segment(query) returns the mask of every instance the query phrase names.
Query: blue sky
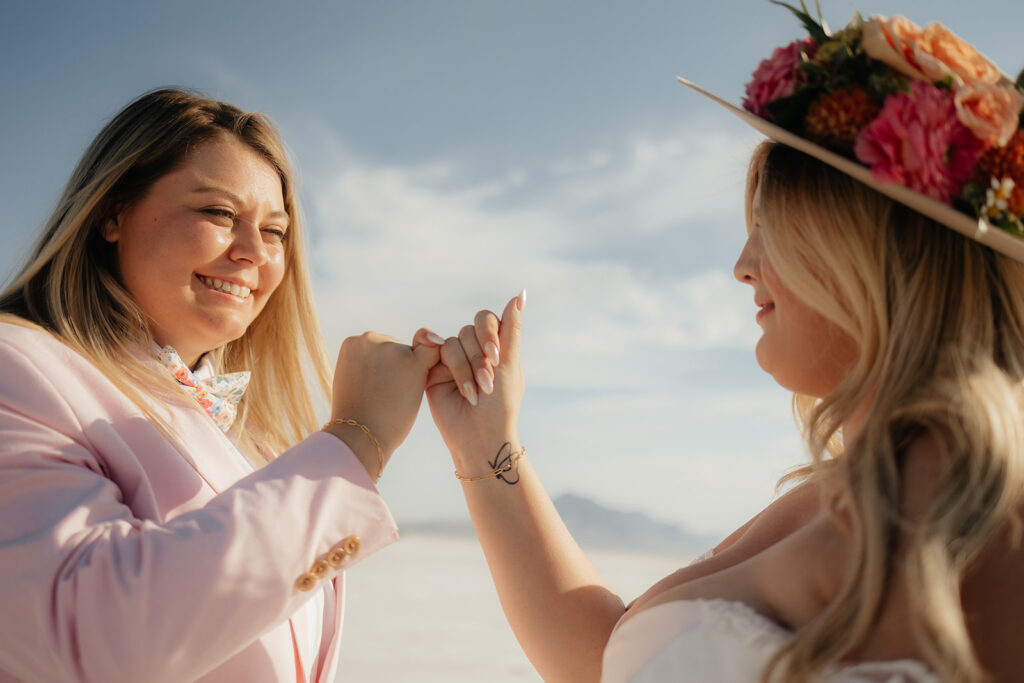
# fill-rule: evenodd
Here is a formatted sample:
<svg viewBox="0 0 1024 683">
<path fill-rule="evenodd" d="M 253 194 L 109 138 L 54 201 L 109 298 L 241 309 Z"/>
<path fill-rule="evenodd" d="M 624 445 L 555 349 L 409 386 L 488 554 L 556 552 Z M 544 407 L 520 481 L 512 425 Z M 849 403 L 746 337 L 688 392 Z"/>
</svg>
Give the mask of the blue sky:
<svg viewBox="0 0 1024 683">
<path fill-rule="evenodd" d="M 758 136 L 673 81 L 680 74 L 738 103 L 749 74 L 772 49 L 803 34 L 791 14 L 762 0 L 633 0 L 353 2 L 135 2 L 57 3 L 0 1 L 0 64 L 2 155 L 0 191 L 4 209 L 0 279 L 17 266 L 82 150 L 107 119 L 135 95 L 160 85 L 182 85 L 272 115 L 301 170 L 301 197 L 311 230 L 318 304 L 329 346 L 371 327 L 407 340 L 420 324 L 451 335 L 481 307 L 497 308 L 524 286 L 529 291 L 523 357 L 528 386 L 521 421 L 522 440 L 551 492 L 571 491 L 707 533 L 724 533 L 771 500 L 775 479 L 803 456 L 785 393 L 758 370 L 751 351 L 758 335 L 750 292 L 731 279 L 731 266 L 744 240 L 741 200 L 745 162 Z M 1022 13 L 1016 1 L 896 0 L 889 2 L 823 2 L 826 18 L 838 28 L 855 12 L 904 15 L 921 24 L 939 20 L 979 47 L 1013 77 L 1024 64 L 1019 37 Z M 399 521 L 463 515 L 463 504 L 446 453 L 425 412 L 381 485 Z"/>
</svg>

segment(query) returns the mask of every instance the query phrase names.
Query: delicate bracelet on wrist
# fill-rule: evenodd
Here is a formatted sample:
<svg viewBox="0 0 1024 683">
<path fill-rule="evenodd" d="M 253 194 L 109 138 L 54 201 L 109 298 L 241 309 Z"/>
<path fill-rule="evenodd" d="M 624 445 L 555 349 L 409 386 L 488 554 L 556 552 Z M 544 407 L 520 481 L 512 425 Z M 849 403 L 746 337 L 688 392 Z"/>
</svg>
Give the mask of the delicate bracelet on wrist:
<svg viewBox="0 0 1024 683">
<path fill-rule="evenodd" d="M 326 423 L 322 429 L 326 429 L 330 426 L 336 424 L 354 426 L 359 428 L 367 437 L 376 449 L 378 457 L 378 471 L 374 481 L 378 481 L 382 475 L 385 464 L 384 454 L 381 445 L 371 432 L 367 426 L 353 419 L 341 418 L 335 418 Z"/>
<path fill-rule="evenodd" d="M 521 457 L 525 455 L 525 447 L 517 451 L 511 451 L 511 446 L 506 441 L 499 450 L 493 461 L 487 462 L 493 469 L 486 474 L 470 477 L 464 476 L 455 470 L 455 477 L 463 483 L 480 481 L 486 479 L 495 478 L 511 485 L 518 483 L 519 479 L 517 465 Z M 509 474 L 514 471 L 514 475 Z"/>
</svg>

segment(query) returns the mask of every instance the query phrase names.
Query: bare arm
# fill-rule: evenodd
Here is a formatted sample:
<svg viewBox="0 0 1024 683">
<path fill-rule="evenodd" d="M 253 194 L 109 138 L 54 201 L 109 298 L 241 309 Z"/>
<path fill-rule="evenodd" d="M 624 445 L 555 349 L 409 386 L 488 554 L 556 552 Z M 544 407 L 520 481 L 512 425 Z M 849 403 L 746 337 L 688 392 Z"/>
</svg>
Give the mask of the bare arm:
<svg viewBox="0 0 1024 683">
<path fill-rule="evenodd" d="M 569 533 L 529 462 L 523 458 L 518 465 L 518 483 L 511 485 L 495 478 L 462 484 L 467 504 L 505 613 L 521 646 L 545 681 L 598 681 L 604 647 L 615 624 L 624 612 L 623 602 L 605 583 Z"/>
<path fill-rule="evenodd" d="M 467 504 L 504 610 L 520 644 L 544 680 L 578 683 L 599 680 L 602 654 L 610 632 L 625 610 L 622 601 L 604 582 L 566 528 L 526 457 L 520 458 L 500 477 L 490 477 L 462 483 Z M 502 464 L 502 459 L 520 450 L 516 421 L 523 385 L 519 362 L 520 306 L 518 298 L 511 301 L 504 311 L 499 335 L 497 318 L 491 314 L 476 317 L 483 337 L 497 342 L 488 355 L 476 340 L 476 329 L 470 325 L 441 349 L 444 366 L 438 366 L 427 383 L 431 411 L 451 451 L 457 472 L 469 478 L 484 475 Z M 474 368 L 490 373 L 484 380 L 477 405 L 464 399 L 466 382 L 474 382 Z M 500 346 L 501 358 L 497 365 L 486 362 L 487 355 L 494 359 Z"/>
</svg>

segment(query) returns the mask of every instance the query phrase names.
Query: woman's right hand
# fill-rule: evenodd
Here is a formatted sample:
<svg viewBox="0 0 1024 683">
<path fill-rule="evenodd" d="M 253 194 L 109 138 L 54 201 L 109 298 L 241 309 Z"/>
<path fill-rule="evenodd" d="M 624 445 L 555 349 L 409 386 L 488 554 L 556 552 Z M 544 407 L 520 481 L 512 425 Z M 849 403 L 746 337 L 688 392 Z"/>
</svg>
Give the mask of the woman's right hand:
<svg viewBox="0 0 1024 683">
<path fill-rule="evenodd" d="M 443 339 L 429 330 L 421 329 L 416 333 L 412 347 L 390 337 L 373 332 L 347 338 L 341 346 L 333 380 L 332 421 L 324 429 L 347 443 L 374 478 L 382 468 L 377 450 L 364 433 L 355 425 L 334 422 L 338 420 L 353 420 L 365 426 L 381 445 L 385 462 L 406 437 L 411 429 L 420 406 L 428 374 L 439 359 L 439 349 Z"/>
<path fill-rule="evenodd" d="M 440 363 L 432 369 L 427 380 L 427 396 L 433 418 L 454 459 L 457 472 L 466 476 L 476 476 L 492 469 L 489 463 L 506 443 L 512 451 L 519 450 L 518 433 L 518 414 L 524 388 L 520 359 L 522 309 L 525 305 L 525 291 L 507 303 L 500 319 L 491 311 L 482 311 L 475 316 L 473 325 L 464 326 L 458 336 L 447 339 L 440 352 Z"/>
</svg>

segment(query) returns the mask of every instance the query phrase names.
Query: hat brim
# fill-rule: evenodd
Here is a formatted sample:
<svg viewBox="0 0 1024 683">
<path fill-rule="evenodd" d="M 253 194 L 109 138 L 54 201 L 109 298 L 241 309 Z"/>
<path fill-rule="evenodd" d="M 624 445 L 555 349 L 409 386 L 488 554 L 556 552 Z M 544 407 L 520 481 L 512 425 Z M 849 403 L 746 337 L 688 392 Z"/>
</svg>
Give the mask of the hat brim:
<svg viewBox="0 0 1024 683">
<path fill-rule="evenodd" d="M 868 168 L 797 135 L 734 105 L 682 77 L 676 77 L 679 82 L 722 106 L 752 127 L 771 139 L 801 151 L 831 166 L 883 194 L 940 223 L 1001 253 L 1024 263 L 1024 240 L 1019 239 L 981 219 L 975 220 L 947 205 L 901 185 L 881 182 L 873 178 Z"/>
</svg>

